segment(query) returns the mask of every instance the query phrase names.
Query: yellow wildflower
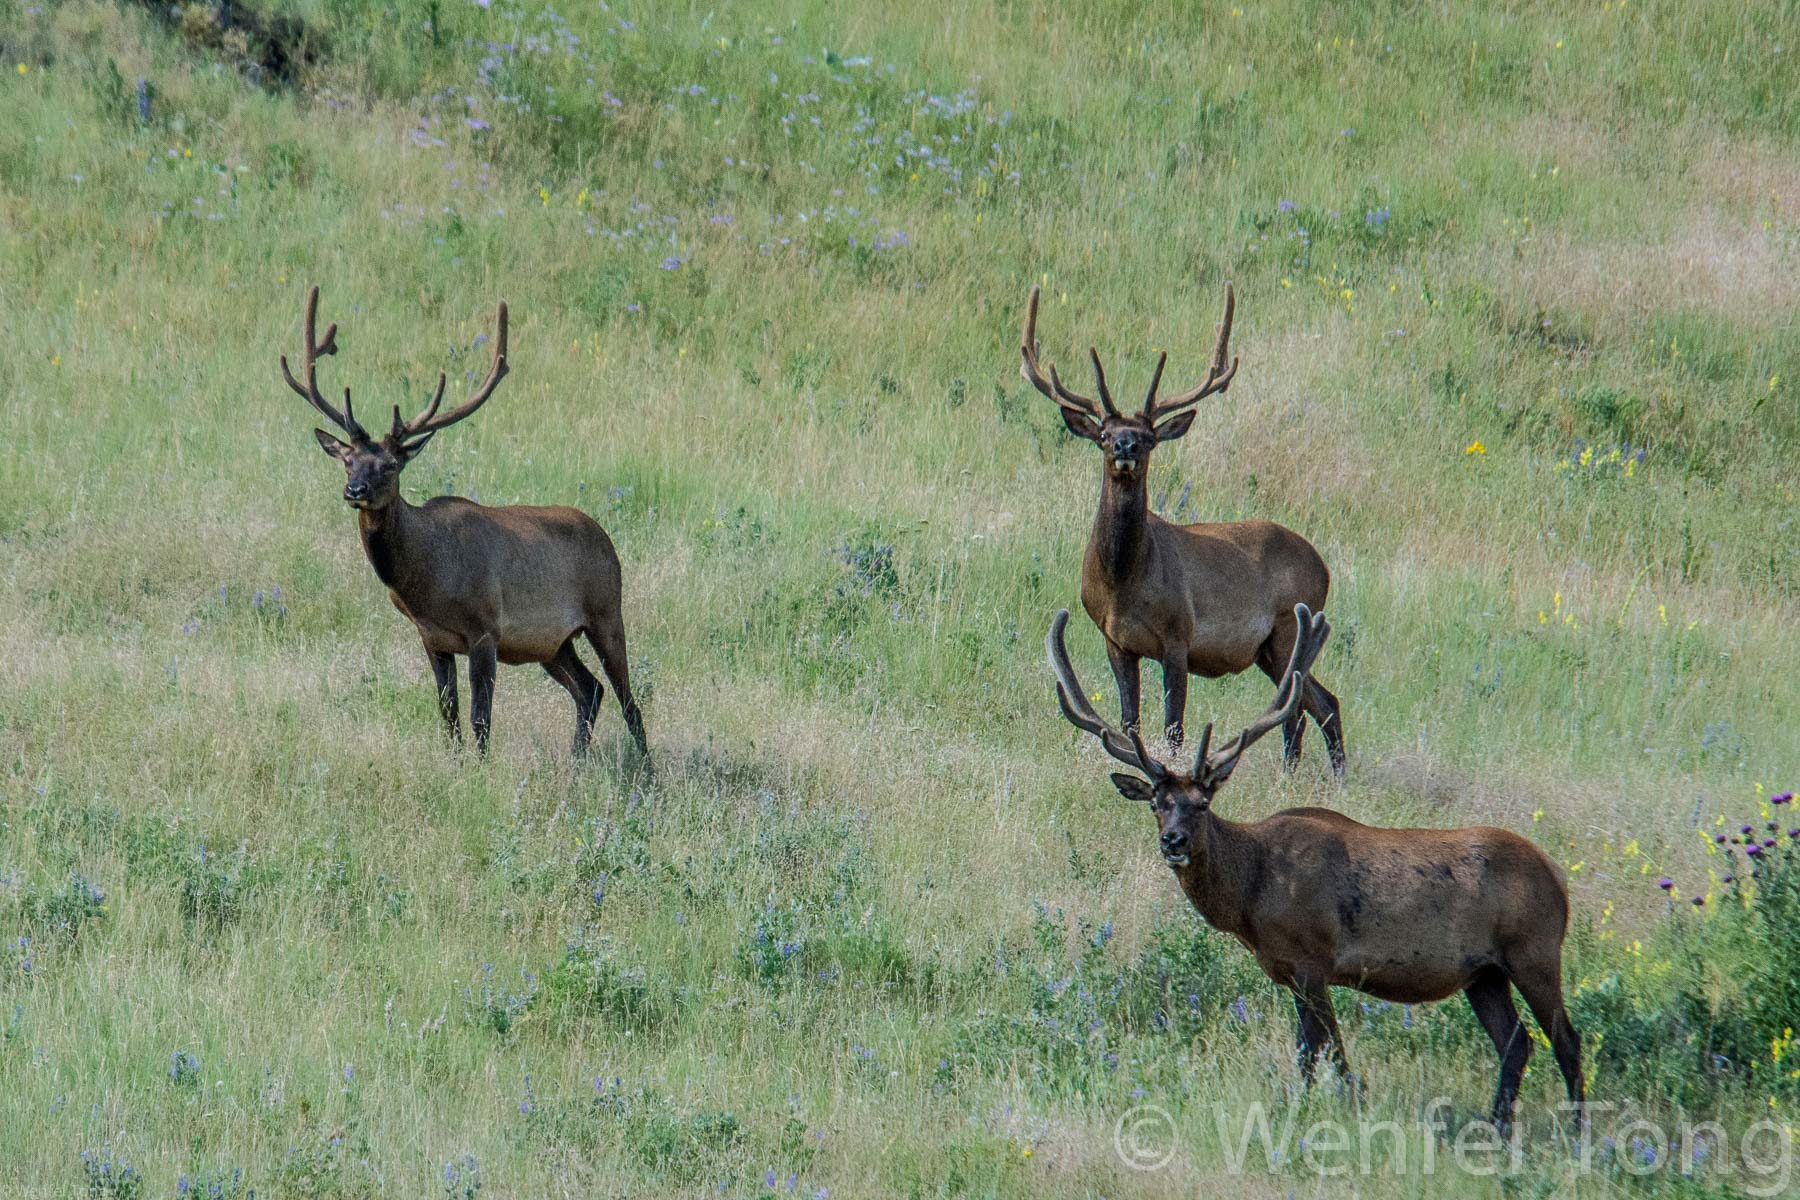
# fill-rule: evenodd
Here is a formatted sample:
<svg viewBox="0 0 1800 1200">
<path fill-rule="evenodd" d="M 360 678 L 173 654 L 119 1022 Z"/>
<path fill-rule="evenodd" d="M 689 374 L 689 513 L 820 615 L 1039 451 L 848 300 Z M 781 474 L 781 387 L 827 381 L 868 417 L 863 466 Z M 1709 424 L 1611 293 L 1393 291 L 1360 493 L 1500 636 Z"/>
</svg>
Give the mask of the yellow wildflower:
<svg viewBox="0 0 1800 1200">
<path fill-rule="evenodd" d="M 1477 439 L 1464 448 L 1464 456 L 1485 456 L 1487 452 L 1485 445 L 1481 440 Z"/>
</svg>

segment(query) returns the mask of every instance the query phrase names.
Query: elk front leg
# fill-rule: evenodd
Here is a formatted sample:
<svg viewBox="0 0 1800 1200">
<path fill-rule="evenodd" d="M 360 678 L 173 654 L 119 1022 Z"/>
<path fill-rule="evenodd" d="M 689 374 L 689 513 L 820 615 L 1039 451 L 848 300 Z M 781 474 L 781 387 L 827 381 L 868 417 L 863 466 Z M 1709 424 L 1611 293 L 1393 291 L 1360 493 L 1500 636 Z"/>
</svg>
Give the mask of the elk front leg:
<svg viewBox="0 0 1800 1200">
<path fill-rule="evenodd" d="M 1188 683 L 1188 670 L 1185 649 L 1163 655 L 1162 667 L 1165 696 L 1165 737 L 1172 748 L 1179 749 L 1184 741 L 1184 722 Z"/>
<path fill-rule="evenodd" d="M 1114 674 L 1120 698 L 1122 730 L 1128 733 L 1139 728 L 1140 704 L 1140 656 L 1128 652 L 1114 645 L 1109 639 L 1106 644 L 1109 661 Z"/>
<path fill-rule="evenodd" d="M 471 689 L 472 693 L 471 722 L 478 750 L 485 754 L 488 748 L 494 687 L 497 668 L 497 641 L 490 634 L 471 645 L 469 653 Z"/>
<path fill-rule="evenodd" d="M 427 652 L 434 676 L 440 713 L 446 727 L 447 735 L 452 744 L 460 744 L 461 739 L 455 657 L 450 653 L 439 653 L 428 648 Z"/>
<path fill-rule="evenodd" d="M 1316 1061 L 1329 1050 L 1334 1064 L 1343 1078 L 1354 1085 L 1327 985 L 1323 983 L 1298 980 L 1292 984 L 1299 1021 L 1298 1048 L 1303 1079 L 1309 1086 L 1313 1079 Z"/>
</svg>

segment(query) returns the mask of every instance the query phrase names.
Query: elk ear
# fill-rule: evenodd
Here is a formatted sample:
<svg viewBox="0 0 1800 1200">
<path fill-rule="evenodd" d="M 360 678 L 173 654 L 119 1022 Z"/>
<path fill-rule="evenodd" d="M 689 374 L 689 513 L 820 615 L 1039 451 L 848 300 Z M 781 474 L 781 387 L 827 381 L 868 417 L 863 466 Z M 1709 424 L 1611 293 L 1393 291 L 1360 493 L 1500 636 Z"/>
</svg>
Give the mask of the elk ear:
<svg viewBox="0 0 1800 1200">
<path fill-rule="evenodd" d="M 1058 406 L 1066 427 L 1070 433 L 1077 437 L 1098 443 L 1101 432 L 1099 424 L 1091 419 L 1075 412 L 1068 408 Z"/>
<path fill-rule="evenodd" d="M 397 447 L 399 456 L 403 464 L 409 463 L 421 453 L 429 442 L 435 435 L 435 430 L 410 442 L 402 443 Z"/>
<path fill-rule="evenodd" d="M 1147 781 L 1132 775 L 1121 773 L 1112 773 L 1110 777 L 1114 785 L 1123 797 L 1130 801 L 1148 804 L 1152 801 L 1154 794 L 1153 787 Z"/>
<path fill-rule="evenodd" d="M 1179 439 L 1188 432 L 1197 414 L 1197 410 L 1191 409 L 1168 419 L 1153 430 L 1158 443 Z"/>
<path fill-rule="evenodd" d="M 351 451 L 351 447 L 323 429 L 314 429 L 315 436 L 322 450 L 330 456 L 341 461 L 346 461 Z"/>
</svg>

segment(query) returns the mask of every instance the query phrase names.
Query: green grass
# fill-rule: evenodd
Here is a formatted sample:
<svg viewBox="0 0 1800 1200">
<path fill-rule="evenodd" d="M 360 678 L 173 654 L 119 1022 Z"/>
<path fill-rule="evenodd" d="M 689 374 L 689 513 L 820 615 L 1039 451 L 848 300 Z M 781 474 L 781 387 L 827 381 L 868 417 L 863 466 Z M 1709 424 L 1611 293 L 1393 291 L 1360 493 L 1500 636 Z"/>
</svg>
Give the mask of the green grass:
<svg viewBox="0 0 1800 1200">
<path fill-rule="evenodd" d="M 0 395 L 0 1192 L 154 1197 L 217 1184 L 223 1197 L 759 1194 L 936 1196 L 1338 1194 L 1303 1161 L 1233 1175 L 1214 1108 L 1302 1103 L 1302 1124 L 1358 1114 L 1332 1087 L 1300 1093 L 1288 1006 L 1239 947 L 1199 926 L 1154 858 L 1148 817 L 1111 799 L 1102 756 L 1056 715 L 1040 643 L 1053 610 L 1071 606 L 1100 467 L 1016 372 L 1024 296 L 1042 281 L 1044 354 L 1071 367 L 1093 342 L 1127 392 L 1168 347 L 1173 381 L 1202 370 L 1226 279 L 1237 286 L 1239 378 L 1153 466 L 1152 494 L 1209 520 L 1265 515 L 1305 532 L 1332 565 L 1334 638 L 1318 669 L 1344 701 L 1351 773 L 1331 783 L 1316 734 L 1293 777 L 1262 747 L 1220 801 L 1233 817 L 1322 802 L 1374 823 L 1496 824 L 1528 833 L 1571 870 L 1570 986 L 1598 1097 L 1673 1118 L 1791 1122 L 1800 1094 L 1779 1030 L 1800 1023 L 1792 894 L 1733 892 L 1697 831 L 1752 818 L 1800 774 L 1795 452 L 1800 449 L 1800 30 L 1788 5 L 1216 3 L 743 4 L 295 2 L 321 52 L 292 88 L 247 81 L 239 42 L 154 6 L 0 1 Z M 514 372 L 480 416 L 438 439 L 406 476 L 408 494 L 581 505 L 608 526 L 626 566 L 627 636 L 659 769 L 637 773 L 609 698 L 592 764 L 570 766 L 568 699 L 534 668 L 503 672 L 490 759 L 444 748 L 418 642 L 368 569 L 306 408 L 278 380 L 311 281 L 343 348 L 320 372 L 378 414 L 448 369 L 454 390 L 481 369 L 495 301 L 510 301 Z M 1338 993 L 1367 1115 L 1415 1123 L 1433 1096 L 1482 1110 L 1496 1063 L 1461 1001 L 1399 1015 Z M 1513 1183 L 1389 1160 L 1359 1186 L 1375 1194 L 1677 1195 L 1764 1186 L 1741 1171 L 1630 1175 L 1608 1149 L 1587 1173 L 1542 1115 L 1560 1092 L 1546 1053 L 1525 1081 L 1534 1123 Z M 1114 1122 L 1143 1101 L 1172 1113 L 1182 1150 L 1162 1171 L 1128 1171 L 1114 1151 Z M 1244 722 L 1268 697 L 1249 677 L 1194 686 L 1189 721 Z M 1082 677 L 1111 697 L 1098 636 L 1079 620 L 1070 635 Z"/>
</svg>

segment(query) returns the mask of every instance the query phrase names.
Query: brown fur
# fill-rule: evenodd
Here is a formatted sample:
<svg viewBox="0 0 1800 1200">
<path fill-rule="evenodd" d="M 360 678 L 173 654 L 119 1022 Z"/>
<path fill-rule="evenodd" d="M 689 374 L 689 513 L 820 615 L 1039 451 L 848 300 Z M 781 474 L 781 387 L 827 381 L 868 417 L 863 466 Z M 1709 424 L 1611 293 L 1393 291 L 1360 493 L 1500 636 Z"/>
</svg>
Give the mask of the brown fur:
<svg viewBox="0 0 1800 1200">
<path fill-rule="evenodd" d="M 1080 596 L 1085 610 L 1103 635 L 1120 697 L 1122 725 L 1129 730 L 1140 724 L 1140 665 L 1147 659 L 1163 668 L 1165 735 L 1173 746 L 1183 742 L 1188 675 L 1216 678 L 1257 666 L 1275 681 L 1294 644 L 1293 606 L 1322 609 L 1329 591 L 1330 575 L 1315 547 L 1297 533 L 1266 520 L 1176 525 L 1150 511 L 1147 490 L 1149 456 L 1157 445 L 1184 436 L 1196 415 L 1186 408 L 1208 395 L 1225 391 L 1236 371 L 1236 360 L 1225 366 L 1234 299 L 1228 289 L 1226 313 L 1207 380 L 1191 391 L 1159 402 L 1156 395 L 1167 356 L 1160 358 L 1142 412 L 1123 415 L 1113 403 L 1097 355 L 1093 358 L 1100 403 L 1064 387 L 1052 366 L 1046 375 L 1037 365 L 1034 327 L 1039 293 L 1034 287 L 1021 340 L 1022 374 L 1057 404 L 1069 432 L 1099 445 L 1105 457 L 1101 498 L 1083 560 Z M 1333 766 L 1342 771 L 1344 752 L 1338 701 L 1324 686 L 1309 678 L 1299 711 L 1284 727 L 1284 756 L 1291 764 L 1300 754 L 1304 712 L 1321 725 Z"/>
<path fill-rule="evenodd" d="M 416 507 L 400 496 L 399 475 L 436 432 L 476 411 L 507 373 L 506 308 L 501 304 L 493 369 L 475 396 L 448 414 L 437 416 L 445 379 L 425 412 L 408 423 L 395 409 L 392 430 L 377 442 L 356 421 L 347 389 L 342 412 L 325 402 L 316 388 L 316 358 L 335 351 L 335 324 L 319 340 L 314 335 L 318 288 L 312 288 L 307 302 L 303 385 L 281 364 L 289 385 L 350 436 L 348 444 L 319 429 L 314 432 L 323 450 L 343 463 L 348 476 L 344 498 L 358 508 L 358 526 L 366 555 L 397 609 L 415 623 L 433 670 L 443 718 L 452 739 L 460 737 L 454 655 L 468 656 L 472 698 L 471 725 L 482 750 L 488 743 L 496 663 L 537 663 L 574 698 L 577 714 L 574 752 L 584 753 L 605 690 L 574 650 L 577 636 L 589 639 L 619 697 L 626 723 L 641 752 L 647 749 L 641 713 L 631 693 L 622 618 L 620 562 L 607 532 L 588 515 L 570 507 L 487 507 L 459 497 L 438 497 Z"/>
<path fill-rule="evenodd" d="M 1088 705 L 1061 643 L 1066 611 L 1054 623 L 1048 646 L 1063 711 L 1078 727 L 1097 734 L 1111 754 L 1149 776 L 1113 775 L 1121 795 L 1149 805 L 1157 820 L 1160 848 L 1185 896 L 1209 924 L 1239 939 L 1270 978 L 1293 993 L 1299 1020 L 1298 1043 L 1302 1068 L 1309 1079 L 1316 1059 L 1327 1051 L 1346 1077 L 1350 1071 L 1328 988 L 1341 985 L 1396 1003 L 1425 1003 L 1464 992 L 1502 1059 L 1492 1120 L 1509 1122 L 1532 1045 L 1516 1013 L 1509 986 L 1516 987 L 1549 1038 L 1572 1102 L 1584 1102 L 1579 1037 L 1569 1019 L 1562 995 L 1561 954 L 1570 908 L 1563 874 L 1537 846 L 1511 831 L 1487 827 L 1444 830 L 1373 828 L 1327 808 L 1294 808 L 1253 823 L 1233 822 L 1214 813 L 1213 798 L 1250 744 L 1288 718 L 1300 701 L 1306 672 L 1330 630 L 1302 607 L 1295 615 L 1295 644 L 1275 704 L 1229 745 L 1212 753 L 1209 724 L 1191 774 L 1169 769 L 1146 753 L 1141 738 L 1111 729 Z"/>
</svg>

